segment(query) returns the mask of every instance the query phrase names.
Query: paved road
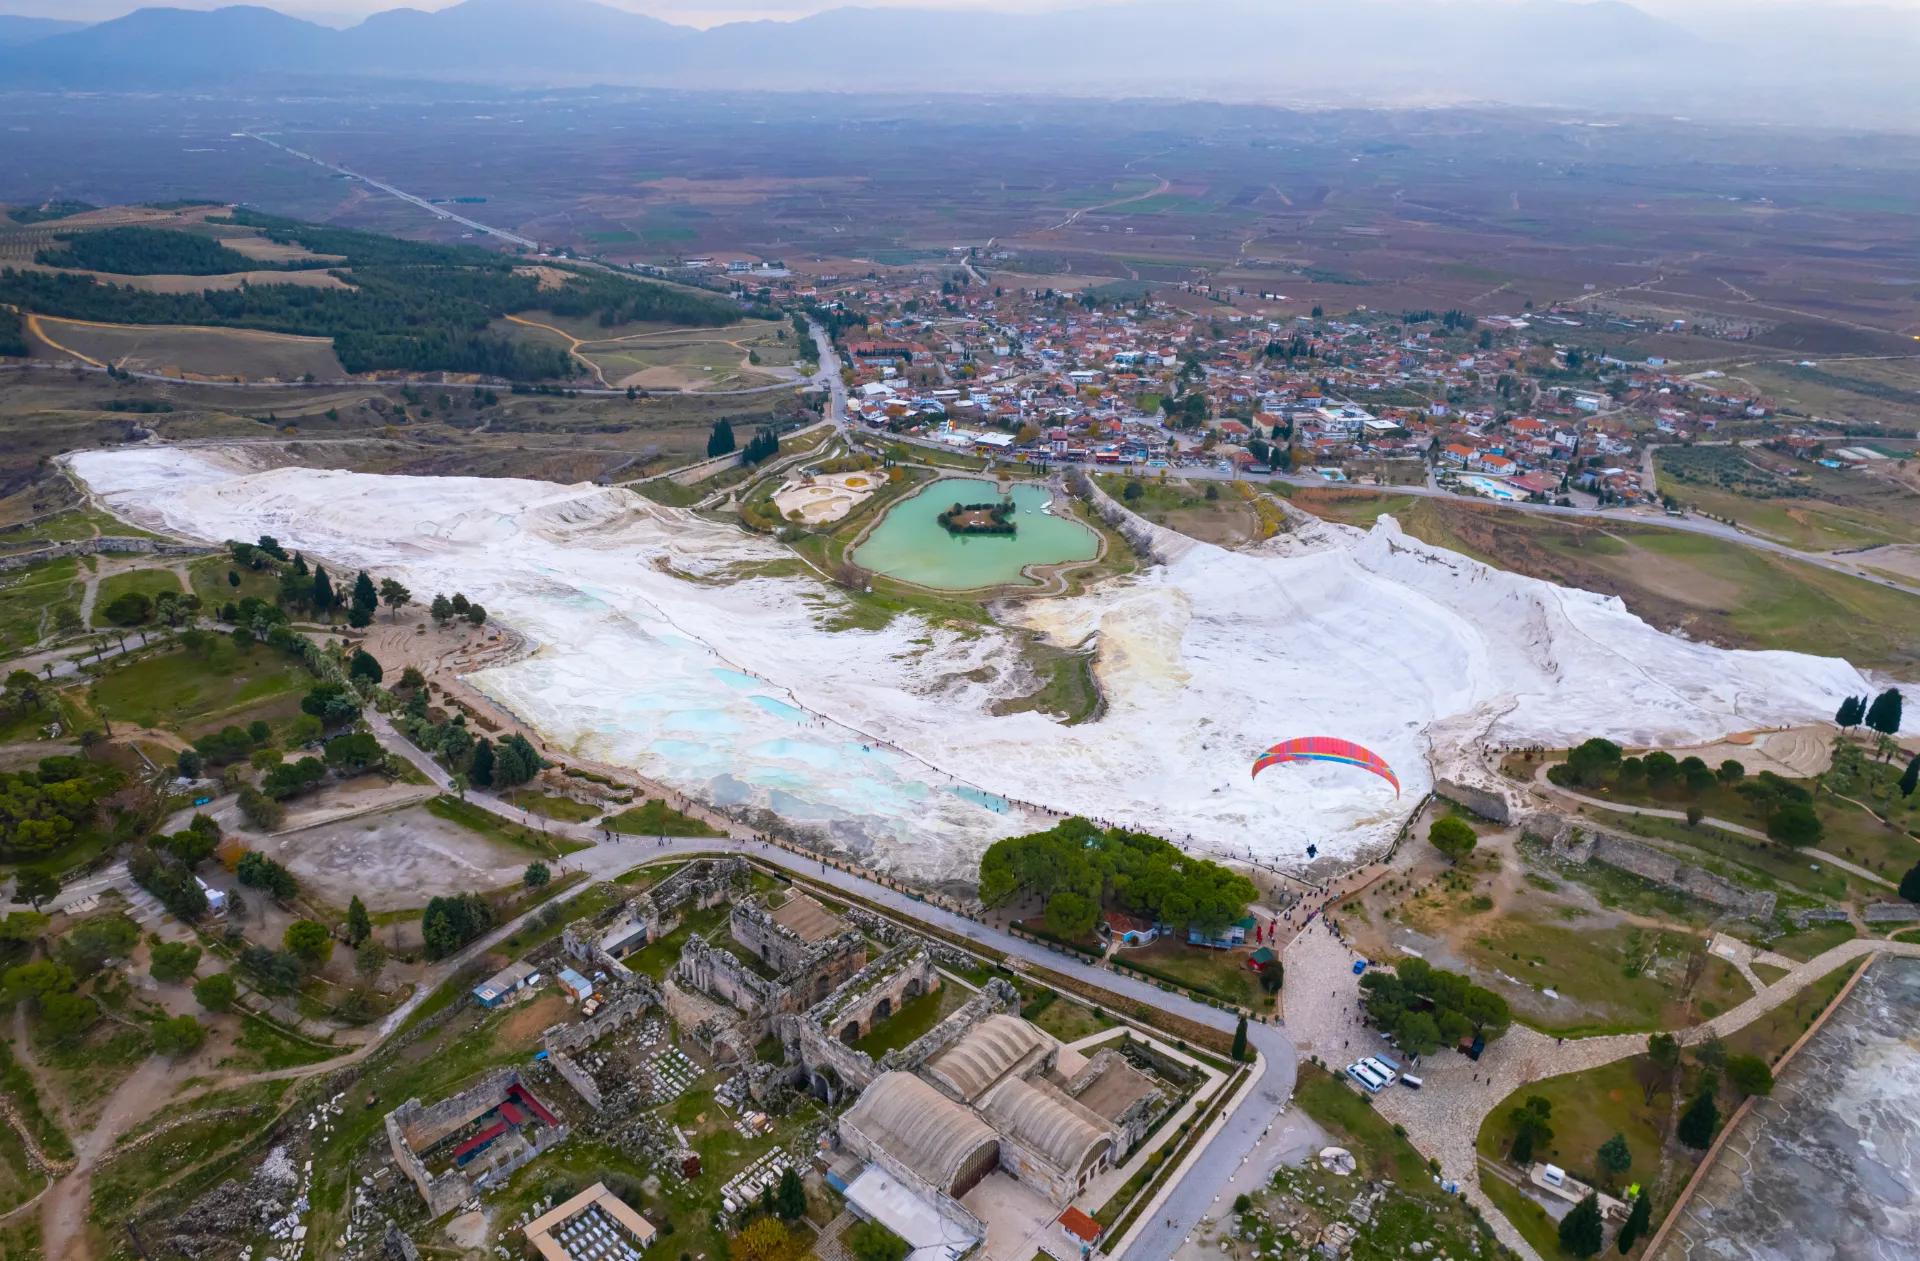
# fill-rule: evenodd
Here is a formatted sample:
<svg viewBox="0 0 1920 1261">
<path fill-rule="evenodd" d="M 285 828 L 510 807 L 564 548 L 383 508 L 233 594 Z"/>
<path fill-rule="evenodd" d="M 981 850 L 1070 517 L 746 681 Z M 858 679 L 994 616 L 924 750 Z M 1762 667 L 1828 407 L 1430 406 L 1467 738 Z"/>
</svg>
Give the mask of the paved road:
<svg viewBox="0 0 1920 1261">
<path fill-rule="evenodd" d="M 242 135 L 292 156 L 318 165 L 325 169 L 361 182 L 377 190 L 417 206 L 438 218 L 455 222 L 479 232 L 537 252 L 542 248 L 539 243 L 523 236 L 462 216 L 428 200 L 368 176 L 272 140 L 253 132 L 241 132 Z"/>
<path fill-rule="evenodd" d="M 1447 500 L 1480 508 L 1673 530 L 1716 538 L 1920 596 L 1920 583 L 1869 572 L 1845 556 L 1801 550 L 1711 519 L 1694 516 L 1673 517 L 1648 509 L 1607 509 L 1495 501 L 1459 494 L 1431 484 L 1423 485 L 1385 486 L 1330 482 L 1314 475 L 1291 473 L 1252 474 L 1215 466 L 1188 466 L 1168 470 L 1173 476 L 1200 481 L 1245 481 L 1251 484 L 1316 489 L 1349 489 L 1387 496 L 1396 495 Z M 954 447 L 904 435 L 889 435 L 888 442 L 899 442 L 954 454 Z M 1096 471 L 1122 473 L 1136 470 L 1123 466 L 1100 466 Z"/>
<path fill-rule="evenodd" d="M 663 844 L 636 838 L 606 844 L 594 828 L 546 820 L 546 831 L 592 845 L 551 865 L 587 873 L 594 880 L 609 879 L 644 862 L 729 848 L 810 880 L 861 897 L 910 922 L 925 923 L 998 951 L 1216 1029 L 1232 1030 L 1236 1016 L 1047 949 L 858 876 L 753 840 L 745 827 L 723 839 L 667 838 Z M 1248 1042 L 1264 1059 L 1261 1078 L 1199 1152 L 1156 1212 L 1154 1224 L 1142 1229 L 1121 1261 L 1165 1261 L 1201 1218 L 1213 1212 L 1218 1194 L 1292 1096 L 1297 1070 L 1295 1048 L 1281 1026 L 1252 1024 Z M 443 790 L 451 790 L 451 778 L 444 769 L 399 734 L 385 715 L 373 714 L 370 723 L 384 746 L 404 757 Z M 491 794 L 468 790 L 466 800 L 504 818 L 525 823 L 528 815 Z M 509 924 L 462 953 L 461 959 L 477 957 L 485 945 L 511 934 Z M 403 1021 L 414 1005 L 410 1003 L 390 1014 L 380 1030 L 383 1037 Z M 438 980 L 420 986 L 422 999 Z"/>
</svg>

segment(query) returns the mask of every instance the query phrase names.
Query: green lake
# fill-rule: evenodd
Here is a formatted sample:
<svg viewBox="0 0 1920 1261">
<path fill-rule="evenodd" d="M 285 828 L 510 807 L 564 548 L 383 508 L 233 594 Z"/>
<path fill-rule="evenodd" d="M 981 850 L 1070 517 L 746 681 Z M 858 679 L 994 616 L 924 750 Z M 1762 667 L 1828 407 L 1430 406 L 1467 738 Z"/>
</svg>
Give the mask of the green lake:
<svg viewBox="0 0 1920 1261">
<path fill-rule="evenodd" d="M 1015 505 L 1014 536 L 951 535 L 937 522 L 938 515 L 954 504 L 989 502 L 1002 498 L 995 483 L 977 479 L 945 477 L 893 506 L 851 558 L 856 564 L 883 575 L 941 590 L 960 590 L 1025 582 L 1023 567 L 1093 559 L 1099 553 L 1099 536 L 1074 519 L 1044 511 L 1053 497 L 1045 487 L 1015 482 L 1010 495 Z"/>
</svg>

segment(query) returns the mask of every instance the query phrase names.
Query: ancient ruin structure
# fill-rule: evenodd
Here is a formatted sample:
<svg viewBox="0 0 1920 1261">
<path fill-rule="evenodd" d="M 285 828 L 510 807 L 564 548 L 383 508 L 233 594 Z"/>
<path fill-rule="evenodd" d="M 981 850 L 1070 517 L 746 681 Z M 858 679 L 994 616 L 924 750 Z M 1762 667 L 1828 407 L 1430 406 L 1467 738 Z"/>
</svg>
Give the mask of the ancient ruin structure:
<svg viewBox="0 0 1920 1261">
<path fill-rule="evenodd" d="M 569 1130 L 532 1091 L 515 1068 L 497 1068 L 474 1086 L 430 1106 L 412 1098 L 387 1114 L 384 1122 L 390 1150 L 395 1162 L 424 1198 L 431 1218 L 447 1213 L 490 1185 L 502 1181 L 514 1171 L 566 1138 Z"/>
</svg>

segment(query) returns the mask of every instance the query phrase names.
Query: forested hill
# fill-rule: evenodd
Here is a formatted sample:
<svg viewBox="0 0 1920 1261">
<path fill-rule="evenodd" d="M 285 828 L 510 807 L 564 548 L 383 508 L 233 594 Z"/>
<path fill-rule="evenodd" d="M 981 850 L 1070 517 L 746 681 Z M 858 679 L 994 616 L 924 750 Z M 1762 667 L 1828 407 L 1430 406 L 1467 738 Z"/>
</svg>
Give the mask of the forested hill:
<svg viewBox="0 0 1920 1261">
<path fill-rule="evenodd" d="M 493 334 L 487 327 L 502 315 L 538 309 L 574 318 L 597 317 L 604 326 L 643 321 L 711 327 L 734 323 L 747 313 L 730 299 L 543 259 L 542 269 L 567 276 L 559 288 L 546 287 L 517 260 L 474 247 L 433 245 L 285 219 L 241 209 L 211 223 L 249 227 L 274 241 L 328 256 L 327 266 L 348 288 L 269 283 L 185 293 L 154 293 L 69 272 L 0 270 L 0 302 L 36 314 L 115 323 L 236 327 L 329 338 L 347 371 L 450 371 L 532 381 L 567 377 L 577 366 L 563 350 Z M 202 274 L 231 251 L 211 239 L 177 231 L 146 229 L 132 234 L 123 229 L 77 234 L 41 262 L 132 274 Z"/>
</svg>

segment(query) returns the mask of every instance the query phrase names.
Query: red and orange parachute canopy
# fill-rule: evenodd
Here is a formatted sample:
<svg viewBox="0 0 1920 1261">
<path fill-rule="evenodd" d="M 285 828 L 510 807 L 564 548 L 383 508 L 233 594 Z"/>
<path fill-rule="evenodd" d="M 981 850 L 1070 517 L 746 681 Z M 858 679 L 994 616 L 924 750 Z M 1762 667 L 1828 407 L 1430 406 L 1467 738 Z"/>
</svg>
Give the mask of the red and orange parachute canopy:
<svg viewBox="0 0 1920 1261">
<path fill-rule="evenodd" d="M 1292 739 L 1273 746 L 1260 755 L 1253 764 L 1252 775 L 1256 777 L 1270 766 L 1293 761 L 1319 761 L 1346 764 L 1369 771 L 1391 783 L 1399 796 L 1400 785 L 1396 775 L 1383 758 L 1371 751 L 1351 741 L 1334 737 L 1317 736 Z"/>
</svg>

